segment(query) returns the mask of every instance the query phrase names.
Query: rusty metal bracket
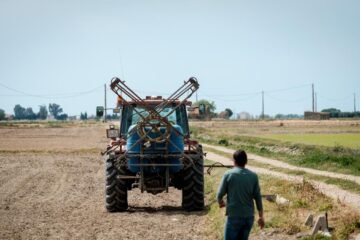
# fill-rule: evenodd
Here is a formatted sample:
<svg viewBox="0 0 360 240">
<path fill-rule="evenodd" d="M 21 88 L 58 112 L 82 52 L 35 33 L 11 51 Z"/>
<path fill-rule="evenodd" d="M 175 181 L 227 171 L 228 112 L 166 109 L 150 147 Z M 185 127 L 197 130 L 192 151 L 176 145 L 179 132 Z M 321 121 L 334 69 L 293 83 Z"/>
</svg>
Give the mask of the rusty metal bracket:
<svg viewBox="0 0 360 240">
<path fill-rule="evenodd" d="M 188 80 L 183 82 L 185 83 L 166 99 L 154 108 L 150 106 L 138 95 L 125 84 L 126 83 L 115 76 L 111 81 L 110 87 L 114 93 L 118 95 L 122 100 L 123 104 L 130 104 L 130 102 L 126 100 L 121 96 L 124 94 L 134 103 L 143 107 L 148 114 L 146 117 L 141 111 L 138 111 L 135 107 L 134 110 L 142 119 L 138 124 L 137 129 L 140 136 L 140 139 L 130 147 L 131 148 L 126 150 L 128 151 L 133 148 L 135 145 L 144 140 L 157 142 L 162 141 L 169 141 L 170 130 L 173 131 L 179 135 L 183 136 L 166 118 L 175 111 L 179 107 L 187 101 L 199 88 L 199 84 L 196 78 L 192 77 Z M 156 131 L 160 132 L 156 126 L 150 122 L 152 120 L 157 120 L 161 126 L 166 127 L 166 132 L 157 138 L 153 139 L 146 136 L 150 133 L 145 130 L 145 126 L 149 126 Z M 166 116 L 161 116 L 161 112 L 168 106 L 173 106 L 176 102 L 176 104 L 169 113 L 166 114 Z M 183 94 L 187 96 L 179 103 L 179 98 L 183 96 Z M 131 135 L 135 133 L 135 129 L 133 129 L 128 133 Z M 184 154 L 184 157 L 192 161 L 191 157 Z"/>
<path fill-rule="evenodd" d="M 213 168 L 232 168 L 235 166 L 233 165 L 225 165 L 221 163 L 217 162 L 216 163 L 208 165 L 204 165 L 204 167 L 208 167 L 207 171 L 208 175 L 211 175 L 211 170 L 212 172 Z"/>
</svg>

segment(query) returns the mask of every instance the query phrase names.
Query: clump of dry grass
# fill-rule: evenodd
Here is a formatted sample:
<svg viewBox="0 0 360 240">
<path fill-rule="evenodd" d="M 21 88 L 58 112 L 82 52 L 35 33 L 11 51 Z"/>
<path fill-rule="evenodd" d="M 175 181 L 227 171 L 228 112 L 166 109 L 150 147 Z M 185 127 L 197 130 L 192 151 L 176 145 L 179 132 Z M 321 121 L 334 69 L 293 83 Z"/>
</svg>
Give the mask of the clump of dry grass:
<svg viewBox="0 0 360 240">
<path fill-rule="evenodd" d="M 348 239 L 351 234 L 356 234 L 354 235 L 360 234 L 360 215 L 346 208 L 340 208 L 336 210 L 339 211 L 337 215 L 332 215 L 329 220 L 331 224 L 330 227 L 333 226 L 331 225 L 336 226 L 333 233 L 335 239 Z"/>
<path fill-rule="evenodd" d="M 292 204 L 288 206 L 278 206 L 275 208 L 266 204 L 271 210 L 270 216 L 278 216 L 270 221 L 276 220 L 275 226 L 282 228 L 286 233 L 292 235 L 302 231 L 308 231 L 309 229 L 304 226 L 305 217 L 310 213 L 316 215 L 322 213 L 327 212 L 329 217 L 329 225 L 332 229 L 333 239 L 348 239 L 349 235 L 353 233 L 360 233 L 360 215 L 351 208 L 340 203 L 337 203 L 327 197 L 309 182 L 305 180 L 301 183 L 283 183 L 281 187 L 275 187 L 275 189 L 288 197 Z M 273 180 L 272 184 L 276 185 L 280 183 L 279 180 Z M 262 181 L 263 185 L 269 185 L 268 181 Z M 288 193 L 282 191 L 288 188 Z"/>
</svg>

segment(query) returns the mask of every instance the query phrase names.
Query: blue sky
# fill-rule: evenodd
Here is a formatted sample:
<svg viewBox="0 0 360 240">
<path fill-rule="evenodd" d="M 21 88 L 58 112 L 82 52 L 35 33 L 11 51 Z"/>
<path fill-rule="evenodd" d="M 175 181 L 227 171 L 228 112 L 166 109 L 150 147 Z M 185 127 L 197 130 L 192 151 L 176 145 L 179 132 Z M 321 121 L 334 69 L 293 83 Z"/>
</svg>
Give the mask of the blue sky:
<svg viewBox="0 0 360 240">
<path fill-rule="evenodd" d="M 56 102 L 71 116 L 86 111 L 91 114 L 95 112 L 95 106 L 103 104 L 103 84 L 108 83 L 113 76 L 118 76 L 143 95 L 171 94 L 186 78 L 197 76 L 201 86 L 197 97 L 214 100 L 219 111 L 227 107 L 237 112 L 246 111 L 256 115 L 261 114 L 261 91 L 265 90 L 265 114 L 286 113 L 300 113 L 311 108 L 311 83 L 314 83 L 318 98 L 318 109 L 337 107 L 344 111 L 353 111 L 353 92 L 360 99 L 360 1 L 313 0 L 301 1 L 282 0 L 276 1 L 117 1 L 0 0 L 0 107 L 9 113 L 17 103 L 38 110 L 38 105 Z M 115 95 L 109 92 L 108 101 L 110 105 L 115 103 Z M 288 89 L 281 91 L 271 90 Z"/>
</svg>

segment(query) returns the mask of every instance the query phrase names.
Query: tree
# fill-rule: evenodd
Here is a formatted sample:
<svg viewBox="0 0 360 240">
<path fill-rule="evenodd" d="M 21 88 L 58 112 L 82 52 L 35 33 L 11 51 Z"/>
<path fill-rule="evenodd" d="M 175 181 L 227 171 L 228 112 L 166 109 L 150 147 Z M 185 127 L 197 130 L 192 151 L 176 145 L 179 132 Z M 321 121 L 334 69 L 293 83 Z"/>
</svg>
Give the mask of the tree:
<svg viewBox="0 0 360 240">
<path fill-rule="evenodd" d="M 296 114 L 283 114 L 279 113 L 277 114 L 276 114 L 274 118 L 277 119 L 298 119 L 303 118 L 303 116 Z"/>
<path fill-rule="evenodd" d="M 37 118 L 44 120 L 47 118 L 48 114 L 47 108 L 46 105 L 40 105 L 39 107 L 39 111 L 37 115 Z"/>
<path fill-rule="evenodd" d="M 342 112 L 341 111 L 341 110 L 334 108 L 327 108 L 329 109 L 324 109 L 320 112 L 338 113 Z"/>
<path fill-rule="evenodd" d="M 226 107 L 225 111 L 228 112 L 228 118 L 229 118 L 233 115 L 233 111 L 231 109 L 227 108 Z"/>
<path fill-rule="evenodd" d="M 62 115 L 58 115 L 56 119 L 59 120 L 65 120 L 69 117 L 68 116 L 67 114 L 60 114 Z"/>
<path fill-rule="evenodd" d="M 5 111 L 2 109 L 0 109 L 0 121 L 5 119 Z"/>
<path fill-rule="evenodd" d="M 209 107 L 209 109 L 210 113 L 214 113 L 216 109 L 216 106 L 214 101 L 211 101 L 211 102 L 207 100 L 203 99 L 202 99 L 198 101 L 193 103 L 193 106 L 197 107 L 201 104 L 203 104 Z"/>
<path fill-rule="evenodd" d="M 19 119 L 18 120 L 26 118 L 25 117 L 25 108 L 23 108 L 20 104 L 16 104 L 18 105 L 15 105 L 14 110 L 15 119 Z"/>
<path fill-rule="evenodd" d="M 116 113 L 112 113 L 114 114 L 107 114 L 106 119 L 112 119 L 116 120 L 119 119 L 119 115 Z"/>
<path fill-rule="evenodd" d="M 225 119 L 229 119 L 229 112 L 227 111 L 223 111 L 219 113 L 218 117 L 221 118 Z"/>
<path fill-rule="evenodd" d="M 49 111 L 53 116 L 56 119 L 58 119 L 59 113 L 60 115 L 63 111 L 64 110 L 60 107 L 61 106 L 55 103 L 51 103 L 53 104 L 49 104 Z"/>
<path fill-rule="evenodd" d="M 82 120 L 87 120 L 87 112 L 84 113 L 84 115 L 81 111 L 80 118 Z"/>
<path fill-rule="evenodd" d="M 36 115 L 33 111 L 31 107 L 27 107 L 29 108 L 26 108 L 24 114 L 25 114 L 24 118 L 29 120 L 33 120 L 36 119 Z"/>
</svg>

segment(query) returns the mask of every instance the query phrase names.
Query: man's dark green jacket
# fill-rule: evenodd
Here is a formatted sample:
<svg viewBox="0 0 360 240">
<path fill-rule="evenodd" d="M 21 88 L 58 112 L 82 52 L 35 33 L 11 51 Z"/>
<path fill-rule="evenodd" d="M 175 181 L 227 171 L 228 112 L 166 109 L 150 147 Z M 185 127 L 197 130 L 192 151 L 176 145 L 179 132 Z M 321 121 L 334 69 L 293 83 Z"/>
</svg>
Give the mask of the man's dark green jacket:
<svg viewBox="0 0 360 240">
<path fill-rule="evenodd" d="M 245 168 L 235 167 L 232 169 L 227 171 L 224 175 L 221 181 L 217 194 L 217 199 L 219 203 L 226 194 L 227 196 L 226 211 L 226 215 L 228 216 L 247 217 L 254 216 L 254 201 L 255 199 L 257 210 L 260 211 L 263 209 L 258 176 L 253 172 Z"/>
</svg>

